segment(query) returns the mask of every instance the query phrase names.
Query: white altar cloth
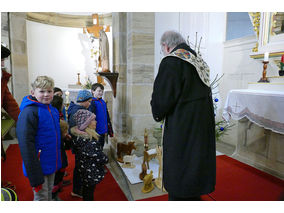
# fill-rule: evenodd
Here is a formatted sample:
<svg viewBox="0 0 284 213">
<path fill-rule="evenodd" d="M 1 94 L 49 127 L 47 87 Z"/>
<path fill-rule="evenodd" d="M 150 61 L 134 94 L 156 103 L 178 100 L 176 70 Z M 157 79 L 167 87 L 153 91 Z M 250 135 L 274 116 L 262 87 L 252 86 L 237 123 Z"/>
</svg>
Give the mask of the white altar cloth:
<svg viewBox="0 0 284 213">
<path fill-rule="evenodd" d="M 246 117 L 252 122 L 260 126 L 273 131 L 277 133 L 284 134 L 284 91 L 274 91 L 258 90 L 242 89 L 240 90 L 231 90 L 228 94 L 223 113 L 223 118 L 227 121 L 229 121 L 231 117 L 235 120 L 239 120 Z"/>
<path fill-rule="evenodd" d="M 122 167 L 123 163 L 118 162 L 128 179 L 131 184 L 135 184 L 143 182 L 144 181 L 140 180 L 139 175 L 142 171 L 142 167 L 141 167 L 143 160 L 143 156 L 139 157 L 136 156 L 133 162 L 133 163 L 135 166 L 135 168 L 126 168 Z M 147 174 L 149 174 L 152 169 L 153 172 L 153 178 L 157 178 L 158 176 L 159 167 L 159 163 L 157 159 L 156 158 L 149 161 L 149 165 L 150 169 L 147 170 Z"/>
</svg>

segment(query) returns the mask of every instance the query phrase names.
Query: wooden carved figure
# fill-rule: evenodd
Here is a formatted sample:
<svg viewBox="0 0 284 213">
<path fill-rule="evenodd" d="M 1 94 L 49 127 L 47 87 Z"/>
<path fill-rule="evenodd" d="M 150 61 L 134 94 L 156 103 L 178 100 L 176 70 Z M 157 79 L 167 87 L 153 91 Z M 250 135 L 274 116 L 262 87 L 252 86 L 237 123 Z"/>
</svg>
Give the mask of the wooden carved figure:
<svg viewBox="0 0 284 213">
<path fill-rule="evenodd" d="M 156 185 L 159 189 L 162 189 L 162 150 L 161 146 L 157 146 L 156 148 L 157 154 L 157 158 L 159 162 L 159 165 L 158 178 L 154 181 Z"/>
<path fill-rule="evenodd" d="M 141 166 L 142 170 L 140 174 L 139 175 L 140 180 L 143 180 L 144 178 L 147 174 L 147 169 L 145 161 L 144 160 Z"/>
<path fill-rule="evenodd" d="M 145 127 L 144 134 L 144 150 L 147 151 L 148 149 L 148 133 L 146 128 Z"/>
<path fill-rule="evenodd" d="M 124 162 L 122 166 L 122 167 L 127 168 L 135 168 L 135 165 L 133 164 L 134 158 L 135 160 L 136 155 L 124 155 L 123 158 L 123 162 Z"/>
<path fill-rule="evenodd" d="M 135 149 L 136 151 L 136 148 L 134 144 L 136 142 L 128 142 L 128 144 L 121 143 L 117 143 L 117 161 L 121 162 L 122 164 L 123 162 L 123 158 L 122 154 L 131 155 L 132 150 Z"/>
<path fill-rule="evenodd" d="M 156 149 L 150 149 L 152 150 L 144 151 L 144 160 L 147 164 L 147 168 L 150 169 L 149 165 L 149 161 L 157 156 L 157 154 Z"/>
<path fill-rule="evenodd" d="M 152 182 L 153 176 L 153 171 L 151 170 L 150 174 L 147 174 L 144 178 L 143 180 L 144 184 L 142 190 L 143 193 L 147 193 L 151 192 L 154 188 L 154 186 Z"/>
</svg>

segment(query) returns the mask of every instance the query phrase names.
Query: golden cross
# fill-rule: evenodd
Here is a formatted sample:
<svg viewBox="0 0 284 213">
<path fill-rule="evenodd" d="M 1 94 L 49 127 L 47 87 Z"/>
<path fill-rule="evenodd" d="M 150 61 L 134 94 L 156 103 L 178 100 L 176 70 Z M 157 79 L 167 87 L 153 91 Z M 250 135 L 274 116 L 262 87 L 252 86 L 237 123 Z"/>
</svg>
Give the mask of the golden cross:
<svg viewBox="0 0 284 213">
<path fill-rule="evenodd" d="M 99 18 L 98 14 L 93 14 L 92 17 L 95 24 L 93 26 L 84 28 L 84 33 L 86 33 L 85 29 L 86 31 L 87 29 L 88 33 L 93 34 L 95 38 L 99 38 L 100 37 L 99 33 L 101 29 L 102 30 L 106 31 L 104 32 L 110 32 L 110 26 L 108 25 L 105 30 L 104 29 L 104 26 L 99 25 Z"/>
</svg>

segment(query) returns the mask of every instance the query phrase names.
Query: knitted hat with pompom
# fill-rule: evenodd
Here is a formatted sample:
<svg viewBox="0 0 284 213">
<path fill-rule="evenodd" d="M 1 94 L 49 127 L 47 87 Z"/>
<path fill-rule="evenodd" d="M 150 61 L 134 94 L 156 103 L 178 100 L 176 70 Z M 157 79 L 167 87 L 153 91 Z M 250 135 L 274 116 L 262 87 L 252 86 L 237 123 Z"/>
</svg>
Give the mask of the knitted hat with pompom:
<svg viewBox="0 0 284 213">
<path fill-rule="evenodd" d="M 82 110 L 78 110 L 73 116 L 74 119 L 79 130 L 83 131 L 84 130 L 88 127 L 91 122 L 91 121 L 95 120 L 96 117 L 94 113 L 91 113 L 91 112 L 87 110 L 81 109 Z"/>
</svg>

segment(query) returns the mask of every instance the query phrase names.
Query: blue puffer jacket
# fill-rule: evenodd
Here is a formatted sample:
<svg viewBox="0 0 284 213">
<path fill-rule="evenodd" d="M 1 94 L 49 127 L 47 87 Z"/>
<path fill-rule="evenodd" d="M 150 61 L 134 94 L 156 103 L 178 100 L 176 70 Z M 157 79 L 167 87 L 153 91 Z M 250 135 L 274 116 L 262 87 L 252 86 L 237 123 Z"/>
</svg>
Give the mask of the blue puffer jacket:
<svg viewBox="0 0 284 213">
<path fill-rule="evenodd" d="M 16 130 L 23 162 L 23 167 L 24 175 L 28 177 L 32 187 L 38 186 L 44 182 L 44 176 L 52 174 L 61 168 L 61 135 L 59 121 L 59 113 L 56 108 L 55 108 L 50 105 L 46 105 L 39 102 L 31 96 L 24 97 L 20 107 L 21 112 L 18 119 Z"/>
<path fill-rule="evenodd" d="M 101 135 L 107 133 L 108 131 L 108 118 L 107 107 L 105 102 L 102 98 L 98 99 L 97 98 L 93 98 L 90 106 L 89 109 L 92 112 L 96 115 L 97 126 L 96 127 L 96 132 Z"/>
</svg>

